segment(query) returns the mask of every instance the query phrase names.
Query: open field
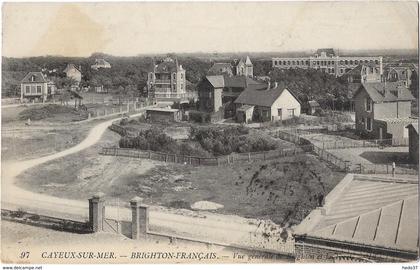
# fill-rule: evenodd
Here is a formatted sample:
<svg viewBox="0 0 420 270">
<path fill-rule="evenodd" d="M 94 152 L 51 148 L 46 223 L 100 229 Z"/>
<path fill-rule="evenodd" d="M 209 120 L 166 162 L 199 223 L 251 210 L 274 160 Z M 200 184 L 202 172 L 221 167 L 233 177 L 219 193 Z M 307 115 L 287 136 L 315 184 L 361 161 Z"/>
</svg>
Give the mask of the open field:
<svg viewBox="0 0 420 270">
<path fill-rule="evenodd" d="M 20 176 L 17 184 L 22 187 L 40 193 L 44 193 L 60 197 L 86 200 L 93 194 L 101 191 L 108 195 L 108 201 L 116 203 L 117 197 L 122 204 L 135 196 L 143 197 L 145 203 L 176 208 L 189 208 L 194 202 L 205 201 L 224 205 L 217 213 L 234 214 L 247 217 L 270 219 L 283 225 L 289 225 L 296 224 L 317 205 L 317 197 L 321 194 L 325 196 L 342 178 L 343 174 L 333 172 L 323 163 L 311 155 L 284 158 L 274 161 L 247 163 L 240 165 L 220 167 L 216 170 L 212 167 L 197 167 L 175 164 L 167 164 L 153 161 L 120 157 L 101 156 L 97 154 L 101 147 L 115 143 L 119 136 L 107 130 L 100 143 L 81 152 L 55 160 L 29 170 Z"/>
</svg>

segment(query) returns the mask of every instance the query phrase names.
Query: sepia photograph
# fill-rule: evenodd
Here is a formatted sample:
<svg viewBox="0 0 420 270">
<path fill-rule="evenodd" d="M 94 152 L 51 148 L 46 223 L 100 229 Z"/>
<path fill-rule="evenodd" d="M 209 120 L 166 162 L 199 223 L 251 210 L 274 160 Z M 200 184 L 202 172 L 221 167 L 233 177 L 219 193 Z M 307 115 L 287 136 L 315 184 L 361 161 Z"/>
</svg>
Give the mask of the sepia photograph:
<svg viewBox="0 0 420 270">
<path fill-rule="evenodd" d="M 4 269 L 25 269 L 20 265 L 31 265 L 40 270 L 43 265 L 106 264 L 272 264 L 309 266 L 313 264 L 394 263 L 395 269 L 416 270 L 419 258 L 419 160 L 418 1 L 379 1 L 163 2 L 2 2 L 1 113 L 1 260 Z"/>
</svg>

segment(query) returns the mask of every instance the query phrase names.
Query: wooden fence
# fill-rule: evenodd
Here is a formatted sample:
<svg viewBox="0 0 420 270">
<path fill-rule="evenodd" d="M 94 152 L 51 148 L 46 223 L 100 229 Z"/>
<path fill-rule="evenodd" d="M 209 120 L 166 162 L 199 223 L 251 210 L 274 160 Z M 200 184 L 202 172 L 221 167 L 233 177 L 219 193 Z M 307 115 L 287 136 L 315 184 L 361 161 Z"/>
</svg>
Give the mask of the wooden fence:
<svg viewBox="0 0 420 270">
<path fill-rule="evenodd" d="M 312 151 L 314 148 L 310 145 L 305 146 L 283 149 L 260 152 L 238 153 L 234 153 L 229 155 L 216 157 L 200 157 L 158 152 L 141 150 L 128 148 L 119 148 L 115 147 L 107 148 L 102 148 L 100 153 L 102 155 L 120 156 L 138 158 L 142 158 L 166 162 L 185 164 L 196 166 L 217 166 L 229 164 L 233 164 L 239 162 L 249 162 L 261 160 L 270 160 L 278 158 L 297 155 Z"/>
<path fill-rule="evenodd" d="M 346 145 L 346 146 L 334 143 L 333 145 L 325 145 L 324 143 L 322 148 L 316 146 L 308 140 L 300 136 L 298 132 L 292 133 L 281 131 L 277 131 L 275 135 L 280 138 L 296 144 L 307 148 L 312 147 L 312 151 L 323 160 L 335 166 L 339 170 L 345 172 L 349 172 L 363 174 L 392 174 L 392 164 L 379 164 L 361 163 L 353 164 L 349 161 L 342 159 L 327 151 L 329 149 L 352 148 L 352 146 Z M 418 175 L 418 166 L 411 164 L 396 164 L 394 174 L 399 174 Z M 393 142 L 389 140 L 365 140 L 363 141 L 356 141 L 357 145 L 353 145 L 353 148 L 358 147 L 379 147 L 385 143 L 392 144 Z"/>
</svg>

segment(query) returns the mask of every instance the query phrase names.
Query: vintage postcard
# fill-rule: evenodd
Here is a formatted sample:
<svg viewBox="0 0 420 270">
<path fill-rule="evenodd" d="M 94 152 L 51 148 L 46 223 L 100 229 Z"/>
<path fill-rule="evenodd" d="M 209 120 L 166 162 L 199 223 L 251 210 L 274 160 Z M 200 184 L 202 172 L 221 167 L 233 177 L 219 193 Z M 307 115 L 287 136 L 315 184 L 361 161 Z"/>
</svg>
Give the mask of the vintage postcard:
<svg viewBox="0 0 420 270">
<path fill-rule="evenodd" d="M 2 3 L 1 139 L 1 260 L 3 264 L 112 264 L 189 263 L 210 264 L 233 263 L 416 263 L 419 255 L 418 215 L 419 111 L 418 50 L 418 2 L 412 1 L 304 2 L 189 2 L 55 2 Z"/>
</svg>

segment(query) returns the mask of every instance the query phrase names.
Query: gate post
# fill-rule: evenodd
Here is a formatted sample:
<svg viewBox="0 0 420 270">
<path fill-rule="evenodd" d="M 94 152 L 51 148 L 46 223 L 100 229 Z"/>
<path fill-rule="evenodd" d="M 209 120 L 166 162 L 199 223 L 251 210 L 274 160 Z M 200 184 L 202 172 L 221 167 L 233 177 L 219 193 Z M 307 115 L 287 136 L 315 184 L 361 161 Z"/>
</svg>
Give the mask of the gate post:
<svg viewBox="0 0 420 270">
<path fill-rule="evenodd" d="M 103 226 L 105 215 L 105 200 L 104 198 L 105 194 L 100 192 L 91 197 L 89 200 L 89 225 L 93 232 L 103 231 Z"/>
<path fill-rule="evenodd" d="M 130 204 L 132 211 L 132 239 L 138 239 L 141 237 L 139 236 L 144 236 L 147 234 L 149 222 L 149 217 L 148 206 L 141 204 L 142 199 L 141 198 L 137 196 L 130 200 Z"/>
</svg>

